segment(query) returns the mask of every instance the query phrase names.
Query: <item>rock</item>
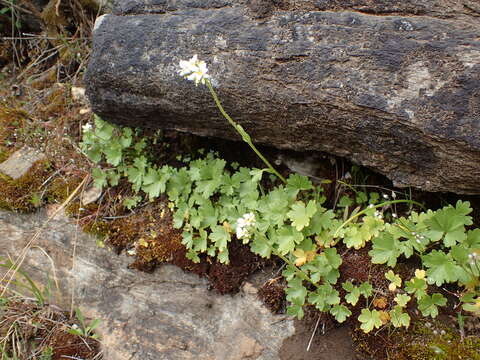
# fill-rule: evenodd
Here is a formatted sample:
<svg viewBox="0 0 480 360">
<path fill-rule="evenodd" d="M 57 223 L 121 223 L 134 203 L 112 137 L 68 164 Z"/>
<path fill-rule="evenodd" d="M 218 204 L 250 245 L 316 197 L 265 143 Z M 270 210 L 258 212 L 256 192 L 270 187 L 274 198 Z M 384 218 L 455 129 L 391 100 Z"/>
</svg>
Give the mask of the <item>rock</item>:
<svg viewBox="0 0 480 360">
<path fill-rule="evenodd" d="M 123 125 L 173 129 L 204 135 L 240 139 L 218 112 L 205 86 L 197 86 L 177 76 L 179 61 L 195 54 L 207 62 L 216 89 L 226 109 L 251 135 L 255 142 L 298 151 L 315 150 L 342 156 L 387 175 L 398 186 L 413 186 L 430 191 L 449 191 L 460 193 L 479 194 L 480 151 L 480 7 L 477 0 L 341 0 L 302 1 L 236 0 L 117 0 L 112 13 L 101 18 L 96 25 L 92 57 L 86 74 L 87 94 L 95 112 L 106 119 Z"/>
<path fill-rule="evenodd" d="M 17 179 L 25 175 L 35 162 L 45 159 L 45 155 L 37 150 L 29 147 L 25 146 L 15 152 L 6 160 L 0 164 L 0 172 L 7 175 L 13 179 Z"/>
<path fill-rule="evenodd" d="M 152 275 L 127 269 L 128 259 L 95 246 L 95 240 L 64 219 L 47 222 L 46 214 L 41 213 L 29 216 L 0 212 L 0 257 L 16 259 L 29 242 L 34 239 L 26 254 L 22 267 L 37 283 L 46 283 L 46 274 L 57 278 L 60 288 L 56 297 L 57 304 L 69 310 L 73 290 L 75 304 L 80 306 L 82 313 L 90 319 L 97 318 L 102 320 L 100 331 L 105 359 L 114 360 L 204 359 L 209 360 L 232 360 L 251 359 L 278 360 L 283 340 L 292 335 L 295 330 L 292 320 L 280 315 L 273 315 L 260 303 L 255 294 L 248 292 L 240 292 L 234 296 L 222 296 L 208 289 L 207 281 L 169 265 L 157 269 Z M 44 227 L 39 236 L 34 237 L 34 232 Z"/>
</svg>

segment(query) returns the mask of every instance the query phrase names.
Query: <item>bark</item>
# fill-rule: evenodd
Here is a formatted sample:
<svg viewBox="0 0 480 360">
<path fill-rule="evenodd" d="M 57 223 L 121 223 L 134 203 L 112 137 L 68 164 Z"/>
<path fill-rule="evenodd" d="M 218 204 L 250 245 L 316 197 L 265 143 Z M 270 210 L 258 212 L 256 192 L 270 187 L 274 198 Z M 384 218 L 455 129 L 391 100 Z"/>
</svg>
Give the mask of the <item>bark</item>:
<svg viewBox="0 0 480 360">
<path fill-rule="evenodd" d="M 473 0 L 355 0 L 319 1 L 242 0 L 118 0 L 112 13 L 98 20 L 94 34 L 93 52 L 86 76 L 87 92 L 94 111 L 107 120 L 131 126 L 173 129 L 204 135 L 239 139 L 218 112 L 206 88 L 184 80 L 177 75 L 179 61 L 196 54 L 207 63 L 216 88 L 227 110 L 252 136 L 254 142 L 297 151 L 318 150 L 341 156 L 385 174 L 399 186 L 414 186 L 426 190 L 479 194 L 480 158 L 480 2 Z"/>
</svg>

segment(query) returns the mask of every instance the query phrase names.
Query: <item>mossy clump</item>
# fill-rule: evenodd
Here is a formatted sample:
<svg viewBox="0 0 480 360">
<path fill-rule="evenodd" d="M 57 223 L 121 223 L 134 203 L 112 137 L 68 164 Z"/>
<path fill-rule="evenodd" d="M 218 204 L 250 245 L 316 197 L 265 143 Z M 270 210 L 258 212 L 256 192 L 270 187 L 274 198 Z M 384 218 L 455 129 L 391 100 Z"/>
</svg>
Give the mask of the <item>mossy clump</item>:
<svg viewBox="0 0 480 360">
<path fill-rule="evenodd" d="M 44 183 L 52 173 L 52 170 L 49 161 L 41 160 L 33 164 L 29 171 L 21 177 L 17 179 L 13 179 L 3 174 L 0 175 L 0 208 L 11 211 L 16 211 L 26 213 L 33 211 L 42 205 L 42 195 Z"/>
<path fill-rule="evenodd" d="M 182 257 L 185 257 L 185 248 L 181 242 L 181 235 L 179 231 L 171 227 L 171 214 L 162 201 L 156 201 L 138 209 L 135 213 L 123 212 L 123 215 L 113 216 L 113 218 L 107 221 L 103 220 L 95 220 L 94 212 L 97 210 L 87 206 L 82 208 L 81 217 L 93 219 L 90 221 L 86 221 L 83 227 L 84 231 L 105 238 L 106 242 L 114 247 L 118 252 L 126 250 L 135 257 L 135 262 L 130 266 L 145 271 L 152 270 L 157 264 L 173 262 L 177 254 L 181 252 Z M 77 202 L 69 207 L 72 216 L 79 212 L 80 206 Z"/>
<path fill-rule="evenodd" d="M 402 341 L 395 346 L 393 350 L 394 356 L 390 358 L 401 360 L 428 360 L 432 359 L 447 360 L 461 359 L 476 360 L 480 360 L 480 336 L 465 336 L 462 340 L 459 329 L 450 327 L 439 321 L 427 322 L 429 321 L 417 321 L 407 333 L 403 337 Z"/>
<path fill-rule="evenodd" d="M 281 278 L 276 278 L 268 281 L 259 289 L 258 293 L 259 297 L 263 302 L 273 313 L 277 314 L 281 313 L 285 311 L 286 305 L 285 291 L 286 285 Z"/>
<path fill-rule="evenodd" d="M 359 329 L 355 329 L 352 334 L 356 344 L 356 348 L 359 353 L 370 358 L 381 360 L 468 360 L 480 360 L 480 336 L 476 332 L 462 337 L 457 323 L 443 316 L 442 320 L 438 319 L 432 320 L 421 319 L 416 321 L 407 329 L 393 329 L 385 328 L 381 334 L 366 334 Z"/>
<path fill-rule="evenodd" d="M 72 176 L 68 177 L 63 176 L 54 178 L 48 185 L 48 189 L 46 193 L 46 201 L 49 203 L 61 203 L 65 201 L 73 192 L 78 186 L 81 182 L 81 178 Z"/>
</svg>

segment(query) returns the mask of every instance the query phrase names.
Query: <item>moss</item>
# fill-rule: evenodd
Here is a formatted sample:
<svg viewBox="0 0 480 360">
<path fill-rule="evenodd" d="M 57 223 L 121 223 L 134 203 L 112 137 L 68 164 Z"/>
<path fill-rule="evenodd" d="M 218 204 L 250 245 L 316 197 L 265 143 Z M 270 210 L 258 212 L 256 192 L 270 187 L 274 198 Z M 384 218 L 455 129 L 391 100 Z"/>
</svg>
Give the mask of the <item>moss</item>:
<svg viewBox="0 0 480 360">
<path fill-rule="evenodd" d="M 38 200 L 41 196 L 40 192 L 43 184 L 52 172 L 49 161 L 41 160 L 32 165 L 28 172 L 18 179 L 13 179 L 4 175 L 0 177 L 0 208 L 12 211 L 25 212 L 30 212 L 35 210 L 39 205 Z"/>
<path fill-rule="evenodd" d="M 407 329 L 384 328 L 381 334 L 377 333 L 373 334 L 365 334 L 359 329 L 355 329 L 352 334 L 356 344 L 356 351 L 373 359 L 412 360 L 480 360 L 480 336 L 476 335 L 471 335 L 467 336 L 462 340 L 456 323 L 444 318 L 443 320 L 421 319 L 416 321 Z"/>
<path fill-rule="evenodd" d="M 437 320 L 432 322 L 424 321 L 417 321 L 412 328 L 394 348 L 394 356 L 390 358 L 401 360 L 405 360 L 409 359 L 414 360 L 443 359 L 448 360 L 458 359 L 480 360 L 480 336 L 467 336 L 462 340 L 458 330 L 443 323 Z"/>
<path fill-rule="evenodd" d="M 57 177 L 51 181 L 46 192 L 46 199 L 48 203 L 58 202 L 61 203 L 65 201 L 78 186 L 82 180 L 77 177 Z"/>
<path fill-rule="evenodd" d="M 28 115 L 24 110 L 16 108 L 3 105 L 4 106 L 0 106 L 0 162 L 6 160 L 11 152 L 15 149 L 15 145 L 17 142 L 17 129 L 22 127 L 28 117 Z"/>
</svg>

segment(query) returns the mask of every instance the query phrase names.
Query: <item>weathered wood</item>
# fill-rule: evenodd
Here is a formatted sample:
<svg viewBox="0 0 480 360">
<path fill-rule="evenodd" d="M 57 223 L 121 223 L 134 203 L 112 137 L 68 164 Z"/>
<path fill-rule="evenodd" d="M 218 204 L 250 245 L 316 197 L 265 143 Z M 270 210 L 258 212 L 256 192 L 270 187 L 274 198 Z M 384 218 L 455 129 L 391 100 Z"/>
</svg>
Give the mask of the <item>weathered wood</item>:
<svg viewBox="0 0 480 360">
<path fill-rule="evenodd" d="M 163 0 L 118 0 L 113 14 L 102 17 L 95 29 L 93 52 L 86 76 L 88 87 L 87 92 L 95 112 L 111 121 L 127 125 L 175 129 L 199 134 L 239 139 L 218 112 L 205 86 L 197 86 L 177 76 L 178 62 L 195 54 L 207 62 L 217 90 L 228 112 L 248 130 L 255 142 L 296 150 L 319 150 L 345 157 L 385 174 L 399 186 L 414 186 L 427 190 L 479 194 L 480 164 L 480 3 L 476 0 L 362 0 L 311 1 Z"/>
</svg>

